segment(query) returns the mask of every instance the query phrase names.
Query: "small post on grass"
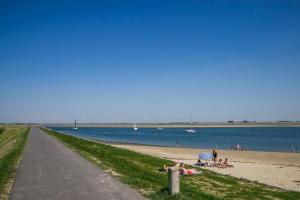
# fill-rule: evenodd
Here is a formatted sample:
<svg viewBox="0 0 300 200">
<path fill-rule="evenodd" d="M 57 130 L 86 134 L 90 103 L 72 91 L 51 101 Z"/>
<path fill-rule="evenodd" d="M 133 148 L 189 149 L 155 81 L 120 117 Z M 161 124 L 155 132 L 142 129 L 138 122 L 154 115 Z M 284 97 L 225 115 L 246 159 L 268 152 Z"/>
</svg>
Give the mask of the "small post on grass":
<svg viewBox="0 0 300 200">
<path fill-rule="evenodd" d="M 180 190 L 180 185 L 179 181 L 180 179 L 179 175 L 179 171 L 178 167 L 169 167 L 168 170 L 168 189 L 170 194 L 173 195 L 179 194 Z"/>
</svg>

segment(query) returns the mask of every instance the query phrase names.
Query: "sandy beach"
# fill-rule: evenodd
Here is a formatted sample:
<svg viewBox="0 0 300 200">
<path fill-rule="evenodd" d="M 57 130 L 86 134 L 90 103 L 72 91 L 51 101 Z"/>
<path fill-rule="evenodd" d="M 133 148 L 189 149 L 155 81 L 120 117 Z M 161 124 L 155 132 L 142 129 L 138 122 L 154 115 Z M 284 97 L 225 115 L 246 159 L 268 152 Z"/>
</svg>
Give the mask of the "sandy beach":
<svg viewBox="0 0 300 200">
<path fill-rule="evenodd" d="M 212 167 L 207 167 L 205 168 L 219 173 L 233 176 L 238 178 L 242 178 L 289 190 L 300 191 L 300 153 L 269 152 L 243 151 L 243 152 L 231 150 L 218 150 L 218 158 L 229 158 L 229 163 L 234 165 L 234 168 L 226 168 L 224 169 Z M 186 148 L 164 147 L 150 146 L 126 144 L 114 144 L 113 146 L 132 150 L 138 152 L 179 162 L 183 162 L 187 164 L 194 164 L 198 157 L 199 152 L 211 152 L 211 150 L 205 149 L 194 149 Z"/>
</svg>

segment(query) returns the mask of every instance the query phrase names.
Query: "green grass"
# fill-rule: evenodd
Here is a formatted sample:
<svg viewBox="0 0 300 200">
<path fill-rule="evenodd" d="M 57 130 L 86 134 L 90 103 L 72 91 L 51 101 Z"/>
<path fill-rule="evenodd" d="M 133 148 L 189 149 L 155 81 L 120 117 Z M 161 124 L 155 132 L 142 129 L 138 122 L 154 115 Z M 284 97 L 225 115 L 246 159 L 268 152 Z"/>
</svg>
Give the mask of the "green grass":
<svg viewBox="0 0 300 200">
<path fill-rule="evenodd" d="M 29 129 L 28 127 L 20 126 L 5 126 L 0 129 L 3 129 L 0 135 L 0 198 L 1 198 L 5 199 L 4 195 L 5 196 L 7 197 L 6 190 L 10 179 L 13 175 L 15 171 L 16 165 L 17 162 L 20 156 L 25 144 L 27 136 L 28 136 Z"/>
<path fill-rule="evenodd" d="M 150 199 L 184 199 L 188 200 L 199 199 L 300 199 L 300 192 L 296 192 L 288 191 L 253 182 L 219 174 L 202 168 L 203 174 L 192 176 L 182 176 L 180 182 L 180 187 L 181 193 L 177 196 L 169 196 L 167 188 L 167 175 L 157 171 L 165 164 L 171 164 L 171 161 L 150 156 L 119 148 L 114 147 L 94 141 L 90 141 L 44 129 L 47 132 L 86 158 L 138 191 L 146 197 Z"/>
</svg>

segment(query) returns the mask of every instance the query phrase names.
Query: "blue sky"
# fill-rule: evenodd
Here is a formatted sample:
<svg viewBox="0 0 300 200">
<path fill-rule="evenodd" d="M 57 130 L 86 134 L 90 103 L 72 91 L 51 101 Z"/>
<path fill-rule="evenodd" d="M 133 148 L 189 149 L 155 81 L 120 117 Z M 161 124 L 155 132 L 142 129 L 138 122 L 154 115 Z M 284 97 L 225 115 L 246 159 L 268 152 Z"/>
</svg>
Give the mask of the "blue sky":
<svg viewBox="0 0 300 200">
<path fill-rule="evenodd" d="M 12 1 L 0 1 L 0 122 L 70 122 L 76 119 L 80 122 L 124 122 L 189 121 L 191 116 L 197 121 L 258 120 L 300 120 L 300 11 L 300 1 L 153 1 Z"/>
</svg>

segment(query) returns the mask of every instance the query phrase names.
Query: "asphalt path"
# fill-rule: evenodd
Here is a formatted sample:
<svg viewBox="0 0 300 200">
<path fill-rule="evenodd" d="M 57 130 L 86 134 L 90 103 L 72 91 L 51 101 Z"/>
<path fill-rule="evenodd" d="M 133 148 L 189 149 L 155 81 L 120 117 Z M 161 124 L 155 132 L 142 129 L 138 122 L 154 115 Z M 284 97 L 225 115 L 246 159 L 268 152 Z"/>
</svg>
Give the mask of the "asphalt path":
<svg viewBox="0 0 300 200">
<path fill-rule="evenodd" d="M 135 191 L 108 174 L 76 153 L 41 130 L 35 127 L 32 127 L 23 153 L 21 162 L 10 194 L 9 199 L 14 200 L 61 200 L 91 200 L 95 199 L 104 200 L 118 200 L 123 199 L 129 200 L 146 199 Z"/>
</svg>

